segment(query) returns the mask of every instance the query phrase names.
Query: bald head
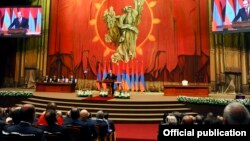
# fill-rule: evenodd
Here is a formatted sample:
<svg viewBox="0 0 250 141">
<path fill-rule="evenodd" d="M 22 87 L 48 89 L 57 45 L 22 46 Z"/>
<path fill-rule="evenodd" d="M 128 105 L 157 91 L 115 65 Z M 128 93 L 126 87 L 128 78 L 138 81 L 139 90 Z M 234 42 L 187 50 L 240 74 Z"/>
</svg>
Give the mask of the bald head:
<svg viewBox="0 0 250 141">
<path fill-rule="evenodd" d="M 89 115 L 89 112 L 85 109 L 84 109 L 80 111 L 80 118 L 83 119 L 87 119 Z"/>
<path fill-rule="evenodd" d="M 223 114 L 224 124 L 235 125 L 240 125 L 249 124 L 250 116 L 248 109 L 242 104 L 238 102 L 233 102 L 229 104 L 224 108 L 224 110 Z"/>
<path fill-rule="evenodd" d="M 195 124 L 194 123 L 194 117 L 190 115 L 185 115 L 182 119 L 182 124 L 189 125 Z"/>
</svg>

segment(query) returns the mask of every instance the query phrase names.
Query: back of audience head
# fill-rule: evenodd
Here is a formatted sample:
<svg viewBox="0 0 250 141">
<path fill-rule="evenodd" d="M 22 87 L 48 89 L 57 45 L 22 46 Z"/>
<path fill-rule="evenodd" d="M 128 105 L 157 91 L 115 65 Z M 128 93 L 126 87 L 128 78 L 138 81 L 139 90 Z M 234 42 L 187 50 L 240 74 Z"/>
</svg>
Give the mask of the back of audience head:
<svg viewBox="0 0 250 141">
<path fill-rule="evenodd" d="M 57 118 L 56 111 L 51 109 L 50 110 L 46 110 L 45 115 L 44 115 L 46 122 L 47 120 L 48 125 L 52 125 L 56 124 L 57 120 Z"/>
<path fill-rule="evenodd" d="M 174 115 L 171 115 L 167 116 L 167 121 L 168 125 L 177 125 L 178 123 L 177 119 Z"/>
<path fill-rule="evenodd" d="M 167 119 L 168 113 L 164 113 L 162 117 L 161 125 L 162 124 L 166 124 L 167 123 Z"/>
<path fill-rule="evenodd" d="M 98 119 L 103 119 L 104 118 L 104 114 L 102 110 L 101 110 L 97 112 L 96 117 Z"/>
<path fill-rule="evenodd" d="M 84 109 L 80 111 L 80 117 L 82 120 L 87 119 L 88 119 L 89 115 L 88 111 L 85 109 Z"/>
<path fill-rule="evenodd" d="M 57 107 L 56 103 L 52 102 L 51 102 L 47 104 L 46 109 L 47 110 L 51 110 L 49 109 L 56 110 L 57 108 Z"/>
<path fill-rule="evenodd" d="M 72 108 L 70 111 L 70 117 L 75 120 L 79 118 L 80 116 L 80 112 L 78 108 Z"/>
<path fill-rule="evenodd" d="M 186 125 L 193 125 L 194 123 L 194 117 L 191 115 L 187 115 L 183 116 L 181 124 Z"/>
<path fill-rule="evenodd" d="M 109 119 L 109 113 L 108 112 L 104 112 L 104 119 Z"/>
<path fill-rule="evenodd" d="M 10 116 L 12 119 L 13 124 L 18 124 L 21 120 L 21 107 L 16 107 L 14 108 L 13 108 L 10 114 Z"/>
<path fill-rule="evenodd" d="M 242 104 L 238 102 L 233 102 L 229 104 L 224 108 L 223 115 L 224 124 L 233 125 L 245 125 L 249 124 L 250 116 L 248 109 Z"/>
<path fill-rule="evenodd" d="M 31 104 L 24 104 L 21 108 L 21 120 L 24 121 L 28 122 L 33 123 L 33 121 L 35 117 L 35 107 Z"/>
<path fill-rule="evenodd" d="M 195 117 L 195 124 L 202 125 L 203 123 L 203 119 L 204 119 L 203 115 L 197 114 Z"/>
</svg>

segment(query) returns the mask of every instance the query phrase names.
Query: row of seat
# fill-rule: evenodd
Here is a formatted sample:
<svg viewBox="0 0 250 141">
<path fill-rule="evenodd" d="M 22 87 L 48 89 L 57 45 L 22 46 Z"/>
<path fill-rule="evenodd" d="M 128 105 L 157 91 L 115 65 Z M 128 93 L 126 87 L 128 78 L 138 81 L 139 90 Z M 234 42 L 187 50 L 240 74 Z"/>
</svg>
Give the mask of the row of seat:
<svg viewBox="0 0 250 141">
<path fill-rule="evenodd" d="M 39 141 L 42 139 L 38 139 L 35 135 L 31 134 L 26 134 L 12 133 L 10 134 L 3 131 L 1 137 L 0 135 L 0 140 L 3 141 Z M 81 133 L 81 127 L 79 126 L 66 126 L 68 127 L 70 136 L 73 141 L 81 141 L 86 140 L 83 133 Z M 57 132 L 52 133 L 48 132 L 44 132 L 46 140 L 47 141 L 66 141 L 68 140 L 64 138 L 65 136 L 61 134 L 63 133 Z M 111 132 L 109 135 L 102 137 L 98 136 L 96 140 L 94 141 L 116 141 L 115 132 Z M 99 132 L 99 128 L 100 127 L 96 126 L 97 132 Z"/>
</svg>

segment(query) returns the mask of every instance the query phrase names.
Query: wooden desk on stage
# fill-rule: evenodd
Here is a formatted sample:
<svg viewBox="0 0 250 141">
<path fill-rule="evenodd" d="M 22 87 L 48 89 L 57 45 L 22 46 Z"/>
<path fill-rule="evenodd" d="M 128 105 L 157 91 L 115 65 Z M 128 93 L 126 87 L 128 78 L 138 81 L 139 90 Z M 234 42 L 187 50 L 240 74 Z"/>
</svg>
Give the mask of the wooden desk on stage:
<svg viewBox="0 0 250 141">
<path fill-rule="evenodd" d="M 75 88 L 76 84 L 64 83 L 49 83 L 37 82 L 36 85 L 36 91 L 39 92 L 59 92 L 70 93 L 75 92 Z"/>
<path fill-rule="evenodd" d="M 188 86 L 176 85 L 164 85 L 164 95 L 167 96 L 193 96 L 204 97 L 208 97 L 209 91 L 209 87 L 207 86 L 196 86 L 192 85 Z"/>
</svg>

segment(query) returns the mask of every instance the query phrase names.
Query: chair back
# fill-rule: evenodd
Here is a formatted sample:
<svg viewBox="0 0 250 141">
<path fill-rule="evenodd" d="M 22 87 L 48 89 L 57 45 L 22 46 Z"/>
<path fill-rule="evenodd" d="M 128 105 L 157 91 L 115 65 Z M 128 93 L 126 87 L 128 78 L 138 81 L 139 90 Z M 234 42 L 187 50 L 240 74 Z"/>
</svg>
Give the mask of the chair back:
<svg viewBox="0 0 250 141">
<path fill-rule="evenodd" d="M 57 132 L 52 133 L 48 132 L 44 132 L 45 134 L 46 141 L 65 141 L 68 139 L 65 139 L 63 135 L 61 134 L 63 133 Z"/>
<path fill-rule="evenodd" d="M 3 133 L 1 139 L 1 141 L 38 141 L 38 138 L 33 134 L 23 134 L 17 133 L 13 132 L 15 133 Z"/>
<path fill-rule="evenodd" d="M 107 141 L 108 139 L 107 140 L 108 136 L 107 138 L 107 133 L 104 133 L 105 129 L 103 129 L 103 127 L 99 125 L 95 125 L 96 130 L 98 134 L 98 136 L 97 140 L 100 141 Z"/>
<path fill-rule="evenodd" d="M 81 141 L 82 140 L 81 137 L 81 127 L 79 126 L 72 126 L 71 125 L 67 126 L 70 136 L 70 139 L 71 137 L 73 141 Z"/>
</svg>

